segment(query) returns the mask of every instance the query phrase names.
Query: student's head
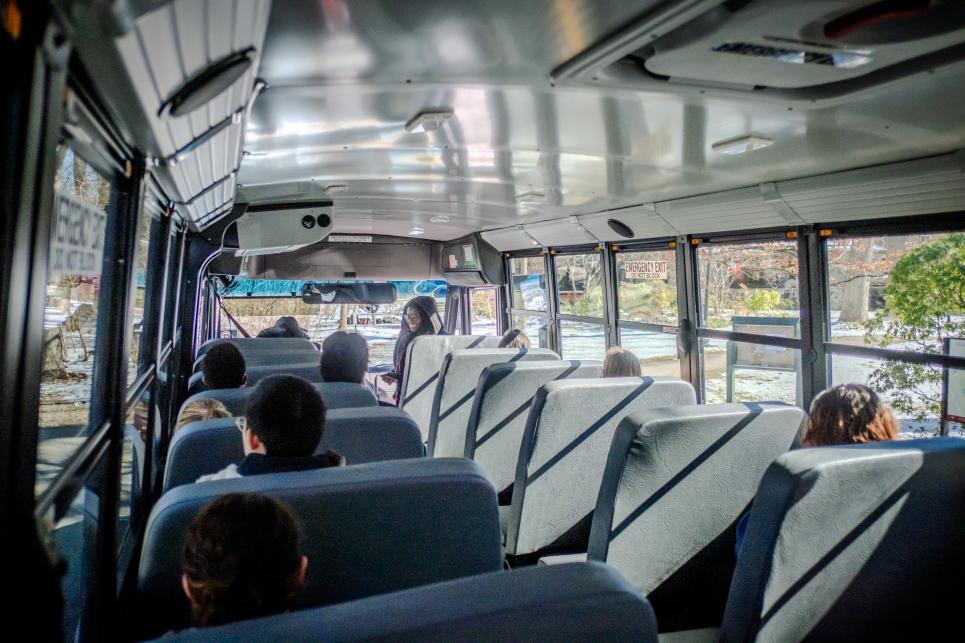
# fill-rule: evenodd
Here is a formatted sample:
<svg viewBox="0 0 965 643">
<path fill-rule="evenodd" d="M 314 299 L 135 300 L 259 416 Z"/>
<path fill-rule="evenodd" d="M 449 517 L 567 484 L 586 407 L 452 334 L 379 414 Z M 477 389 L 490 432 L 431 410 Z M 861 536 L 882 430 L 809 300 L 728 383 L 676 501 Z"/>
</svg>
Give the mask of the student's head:
<svg viewBox="0 0 965 643">
<path fill-rule="evenodd" d="M 189 528 L 183 555 L 182 572 L 182 587 L 191 603 L 193 624 L 202 627 L 211 626 L 284 612 L 289 608 L 292 597 L 303 583 L 308 560 L 301 552 L 299 527 L 288 509 L 273 499 L 261 495 L 236 493 L 222 496 L 202 509 Z"/>
<path fill-rule="evenodd" d="M 404 305 L 402 322 L 410 332 L 418 334 L 438 334 L 442 327 L 442 323 L 435 300 L 429 296 L 420 296 L 412 299 Z"/>
<path fill-rule="evenodd" d="M 202 364 L 203 380 L 207 389 L 229 389 L 243 387 L 247 380 L 245 360 L 238 348 L 229 342 L 219 342 L 206 351 Z"/>
<path fill-rule="evenodd" d="M 616 377 L 641 376 L 642 372 L 640 362 L 636 355 L 630 351 L 620 347 L 612 347 L 607 351 L 602 370 L 601 377 Z"/>
<path fill-rule="evenodd" d="M 337 331 L 326 338 L 323 343 L 320 365 L 321 376 L 325 382 L 352 382 L 361 384 L 364 380 L 368 367 L 369 350 L 366 340 L 360 334 L 341 331 Z"/>
<path fill-rule="evenodd" d="M 217 400 L 204 398 L 191 401 L 182 408 L 176 426 L 176 430 L 193 422 L 213 419 L 230 417 L 230 413 L 223 403 Z"/>
<path fill-rule="evenodd" d="M 243 432 L 245 453 L 257 452 L 273 456 L 288 457 L 309 456 L 313 454 L 322 437 L 326 416 L 326 407 L 320 395 L 308 381 L 292 375 L 274 375 L 260 381 L 247 399 Z"/>
<path fill-rule="evenodd" d="M 498 345 L 499 348 L 514 348 L 527 349 L 531 347 L 530 340 L 525 332 L 520 329 L 511 329 L 504 334 Z"/>
<path fill-rule="evenodd" d="M 899 425 L 888 407 L 873 390 L 863 384 L 851 383 L 832 386 L 819 394 L 812 403 L 802 444 L 808 447 L 867 443 L 896 439 Z"/>
</svg>

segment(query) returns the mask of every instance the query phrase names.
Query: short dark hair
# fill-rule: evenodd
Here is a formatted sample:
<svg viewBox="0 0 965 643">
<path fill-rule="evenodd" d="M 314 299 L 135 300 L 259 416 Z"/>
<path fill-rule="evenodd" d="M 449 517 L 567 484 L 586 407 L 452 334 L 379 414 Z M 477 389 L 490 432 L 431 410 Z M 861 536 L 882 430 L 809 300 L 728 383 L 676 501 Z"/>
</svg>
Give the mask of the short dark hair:
<svg viewBox="0 0 965 643">
<path fill-rule="evenodd" d="M 227 389 L 238 388 L 244 385 L 246 380 L 246 364 L 243 355 L 236 346 L 228 342 L 219 342 L 209 348 L 205 354 L 202 364 L 202 369 L 205 386 L 209 389 Z"/>
<path fill-rule="evenodd" d="M 346 382 L 363 383 L 368 367 L 369 350 L 367 342 L 360 334 L 343 331 L 337 331 L 326 338 L 323 343 L 320 364 L 320 372 L 324 382 Z"/>
<path fill-rule="evenodd" d="M 313 454 L 322 437 L 326 418 L 326 407 L 321 396 L 312 384 L 300 377 L 289 375 L 274 375 L 262 379 L 248 397 L 245 412 L 247 426 L 264 445 L 267 455 L 286 457 L 309 456 Z"/>
<path fill-rule="evenodd" d="M 205 627 L 284 612 L 290 605 L 301 564 L 300 532 L 295 518 L 285 506 L 270 498 L 255 494 L 232 493 L 221 497 L 204 507 L 193 521 L 188 531 L 183 556 L 182 571 L 187 577 L 192 597 L 192 619 L 195 625 Z"/>
</svg>

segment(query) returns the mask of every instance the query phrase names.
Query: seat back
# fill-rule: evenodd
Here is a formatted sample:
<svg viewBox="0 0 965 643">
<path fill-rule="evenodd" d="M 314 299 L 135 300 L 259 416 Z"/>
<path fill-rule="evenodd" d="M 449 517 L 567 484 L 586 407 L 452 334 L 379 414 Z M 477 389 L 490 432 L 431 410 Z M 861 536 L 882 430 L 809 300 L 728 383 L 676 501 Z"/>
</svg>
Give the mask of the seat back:
<svg viewBox="0 0 965 643">
<path fill-rule="evenodd" d="M 571 379 L 599 377 L 603 364 L 600 360 L 564 361 L 515 362 L 494 364 L 485 368 L 480 375 L 467 426 L 466 440 L 461 455 L 476 461 L 482 468 L 499 494 L 511 488 L 515 477 L 516 465 L 526 421 L 535 395 L 542 386 L 552 381 Z"/>
<path fill-rule="evenodd" d="M 502 569 L 500 538 L 495 496 L 491 486 L 474 463 L 463 459 L 401 460 L 300 472 L 262 475 L 181 486 L 162 496 L 148 518 L 138 574 L 137 619 L 144 627 L 139 636 L 155 635 L 187 624 L 190 609 L 181 589 L 180 566 L 187 529 L 200 509 L 219 496 L 235 492 L 264 494 L 287 504 L 301 525 L 303 549 L 310 562 L 306 582 L 296 598 L 296 608 L 329 604 Z"/>
<path fill-rule="evenodd" d="M 523 568 L 507 572 L 498 572 L 426 586 L 343 604 L 201 629 L 189 629 L 165 638 L 178 643 L 210 641 L 215 643 L 240 640 L 333 641 L 526 641 L 635 641 L 641 643 L 658 643 L 654 614 L 647 601 L 614 571 L 598 563 L 572 564 Z"/>
<path fill-rule="evenodd" d="M 389 407 L 368 407 L 351 409 L 336 409 L 327 414 L 324 436 L 316 450 L 317 454 L 332 449 L 343 455 L 349 465 L 383 461 L 424 457 L 424 450 L 420 432 L 414 422 L 404 411 Z M 176 432 L 171 442 L 165 469 L 163 488 L 165 492 L 180 485 L 194 483 L 200 476 L 214 473 L 233 463 L 240 462 L 244 456 L 241 439 L 233 418 L 220 418 L 191 423 Z"/>
<path fill-rule="evenodd" d="M 406 355 L 405 370 L 401 381 L 400 407 L 407 411 L 416 421 L 423 433 L 424 440 L 428 440 L 428 435 L 436 383 L 445 355 L 454 350 L 468 348 L 495 348 L 501 338 L 496 336 L 450 335 L 427 335 L 416 337 L 408 346 Z"/>
<path fill-rule="evenodd" d="M 283 364 L 264 366 L 253 366 L 246 369 L 248 387 L 252 387 L 266 377 L 279 374 L 294 375 L 313 383 L 323 382 L 320 372 L 319 359 L 313 361 L 291 364 Z M 189 379 L 189 394 L 200 392 L 207 389 L 203 382 L 203 373 L 199 371 L 191 375 Z"/>
<path fill-rule="evenodd" d="M 611 445 L 593 517 L 587 553 L 588 558 L 603 561 L 616 568 L 650 600 L 658 616 L 661 632 L 719 626 L 734 568 L 735 524 L 752 500 L 767 466 L 794 445 L 805 413 L 799 408 L 776 402 L 766 403 L 716 404 L 655 409 L 632 414 L 619 424 Z"/>
<path fill-rule="evenodd" d="M 553 381 L 542 387 L 534 400 L 521 442 L 507 526 L 506 553 L 516 556 L 544 551 L 585 550 L 592 515 L 612 437 L 620 421 L 630 413 L 652 408 L 696 404 L 695 390 L 688 382 L 673 378 L 626 377 L 616 378 Z"/>
<path fill-rule="evenodd" d="M 469 418 L 480 375 L 485 368 L 496 363 L 559 360 L 559 356 L 551 350 L 542 348 L 525 349 L 509 348 L 475 348 L 454 350 L 444 357 L 436 387 L 431 412 L 428 439 L 428 455 L 436 457 L 463 457 Z"/>
<path fill-rule="evenodd" d="M 959 545 L 965 538 L 965 440 L 950 437 L 847 446 L 802 449 L 782 455 L 766 472 L 757 493 L 731 587 L 718 641 L 766 641 L 941 640 L 960 628 L 958 611 L 939 607 L 959 592 L 965 571 L 965 550 Z M 932 606 L 922 611 L 914 606 Z"/>
<path fill-rule="evenodd" d="M 373 393 L 366 387 L 355 383 L 338 382 L 312 384 L 320 393 L 328 410 L 343 408 L 355 408 L 377 406 L 378 403 Z M 218 389 L 203 391 L 190 396 L 185 401 L 181 407 L 196 399 L 214 399 L 222 402 L 231 414 L 236 416 L 243 415 L 247 399 L 254 387 L 245 387 L 236 389 Z"/>
<path fill-rule="evenodd" d="M 222 339 L 216 338 L 206 341 L 198 348 L 196 357 L 200 357 L 212 346 L 221 342 L 226 342 L 234 345 L 245 355 L 260 351 L 279 351 L 305 349 L 317 350 L 309 340 L 301 338 L 251 338 Z"/>
<path fill-rule="evenodd" d="M 275 366 L 291 364 L 302 364 L 310 362 L 320 363 L 320 352 L 310 346 L 309 348 L 266 350 L 255 351 L 242 354 L 247 368 L 263 366 Z M 194 373 L 201 372 L 204 359 L 203 355 L 194 362 Z M 266 340 L 270 342 L 279 340 Z"/>
</svg>

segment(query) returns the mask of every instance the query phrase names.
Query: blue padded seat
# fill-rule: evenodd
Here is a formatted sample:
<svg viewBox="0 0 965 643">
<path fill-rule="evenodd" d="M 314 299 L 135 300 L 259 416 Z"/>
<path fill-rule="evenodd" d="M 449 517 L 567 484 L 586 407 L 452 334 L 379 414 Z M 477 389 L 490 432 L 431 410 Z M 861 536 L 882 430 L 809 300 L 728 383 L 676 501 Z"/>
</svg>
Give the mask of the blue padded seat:
<svg viewBox="0 0 965 643">
<path fill-rule="evenodd" d="M 323 381 L 320 371 L 319 358 L 312 361 L 307 361 L 302 363 L 282 364 L 263 366 L 253 366 L 246 369 L 247 377 L 247 387 L 253 387 L 262 379 L 269 376 L 282 374 L 298 376 L 312 383 L 318 383 Z M 203 373 L 199 371 L 189 377 L 189 384 L 188 393 L 192 394 L 206 390 L 203 380 Z"/>
<path fill-rule="evenodd" d="M 317 449 L 318 454 L 332 448 L 343 455 L 349 465 L 381 461 L 424 457 L 424 449 L 418 427 L 409 415 L 395 407 L 368 407 L 331 410 L 327 415 L 323 439 Z M 176 432 L 171 442 L 165 470 L 163 491 L 194 482 L 202 475 L 214 473 L 233 463 L 240 462 L 244 456 L 241 437 L 233 418 L 220 418 L 191 423 Z"/>
<path fill-rule="evenodd" d="M 251 338 L 222 339 L 216 338 L 205 341 L 198 349 L 195 357 L 200 357 L 212 346 L 218 343 L 225 342 L 235 345 L 244 355 L 260 351 L 314 350 L 318 352 L 313 343 L 309 340 L 301 338 Z"/>
<path fill-rule="evenodd" d="M 545 641 L 633 641 L 639 643 L 657 643 L 656 622 L 648 602 L 613 570 L 599 563 L 578 563 L 547 567 L 532 567 L 465 578 L 347 603 L 202 629 L 191 629 L 166 637 L 162 640 L 183 643 L 206 642 L 221 643 L 244 640 L 300 642 L 397 641 L 508 641 L 541 643 Z"/>
<path fill-rule="evenodd" d="M 247 368 L 262 366 L 273 366 L 291 364 L 302 364 L 310 362 L 320 362 L 320 352 L 311 347 L 291 350 L 280 350 L 269 351 L 265 350 L 243 353 Z M 193 368 L 194 372 L 201 372 L 204 356 L 195 359 Z"/>
<path fill-rule="evenodd" d="M 948 601 L 959 595 L 965 571 L 965 446 L 962 438 L 949 437 L 858 445 L 801 449 L 783 455 L 767 470 L 757 493 L 731 587 L 718 641 L 924 641 L 953 639 L 961 624 L 960 614 Z"/>
<path fill-rule="evenodd" d="M 313 384 L 324 400 L 327 409 L 372 407 L 378 406 L 378 402 L 373 393 L 366 387 L 358 384 L 346 382 L 322 382 Z M 247 386 L 236 389 L 217 389 L 199 392 L 188 397 L 182 405 L 181 409 L 190 402 L 197 399 L 214 399 L 222 402 L 231 414 L 236 416 L 243 415 L 247 399 L 254 387 Z"/>
<path fill-rule="evenodd" d="M 301 472 L 273 474 L 180 486 L 161 497 L 148 518 L 138 574 L 135 622 L 142 624 L 141 637 L 153 636 L 187 625 L 190 609 L 180 586 L 180 563 L 187 529 L 201 508 L 219 496 L 234 492 L 261 493 L 288 504 L 302 527 L 304 551 L 310 562 L 306 582 L 295 602 L 300 607 L 331 604 L 501 569 L 502 561 L 496 499 L 491 485 L 475 464 L 463 459 L 413 459 Z"/>
</svg>

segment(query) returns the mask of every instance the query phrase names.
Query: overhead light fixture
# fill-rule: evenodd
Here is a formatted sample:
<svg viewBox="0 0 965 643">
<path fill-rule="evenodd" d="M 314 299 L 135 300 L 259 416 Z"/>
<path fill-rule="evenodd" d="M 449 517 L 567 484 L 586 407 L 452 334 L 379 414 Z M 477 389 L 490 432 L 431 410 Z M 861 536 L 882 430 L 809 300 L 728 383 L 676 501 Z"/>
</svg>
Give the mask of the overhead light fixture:
<svg viewBox="0 0 965 643">
<path fill-rule="evenodd" d="M 716 142 L 711 145 L 713 151 L 729 155 L 736 155 L 768 147 L 774 143 L 773 139 L 761 135 L 753 134 L 749 134 Z"/>
<path fill-rule="evenodd" d="M 413 227 L 408 234 L 411 236 L 419 236 L 423 234 L 425 232 L 423 228 L 418 226 L 413 226 Z"/>
<path fill-rule="evenodd" d="M 229 55 L 213 63 L 194 76 L 183 83 L 179 87 L 158 109 L 158 117 L 172 116 L 176 117 L 183 116 L 206 104 L 226 90 L 247 72 L 254 62 L 255 52 L 253 47 Z"/>
<path fill-rule="evenodd" d="M 530 202 L 541 201 L 545 199 L 545 193 L 537 190 L 526 191 L 515 196 L 515 200 L 518 202 Z"/>
<path fill-rule="evenodd" d="M 447 215 L 435 215 L 429 220 L 433 223 L 447 223 L 450 221 L 450 217 Z"/>
<path fill-rule="evenodd" d="M 348 190 L 348 184 L 332 184 L 327 186 L 324 190 L 325 194 L 329 195 L 341 192 Z"/>
<path fill-rule="evenodd" d="M 421 111 L 407 122 L 404 127 L 407 132 L 412 132 L 420 129 L 425 132 L 429 132 L 437 130 L 453 117 L 454 113 L 452 108 L 434 108 Z"/>
</svg>

